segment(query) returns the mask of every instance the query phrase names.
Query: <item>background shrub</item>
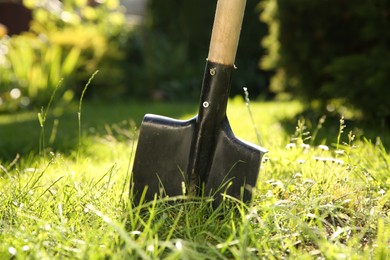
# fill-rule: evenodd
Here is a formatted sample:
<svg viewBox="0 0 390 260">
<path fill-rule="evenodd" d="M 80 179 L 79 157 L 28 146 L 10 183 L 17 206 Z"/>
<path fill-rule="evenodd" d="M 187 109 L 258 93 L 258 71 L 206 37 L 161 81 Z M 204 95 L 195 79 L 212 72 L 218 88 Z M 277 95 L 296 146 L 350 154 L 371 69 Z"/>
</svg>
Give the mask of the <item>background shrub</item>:
<svg viewBox="0 0 390 260">
<path fill-rule="evenodd" d="M 69 0 L 39 4 L 32 0 L 25 0 L 25 5 L 33 10 L 33 19 L 29 33 L 20 36 L 12 37 L 8 41 L 15 48 L 7 48 L 3 56 L 7 61 L 7 66 L 0 64 L 0 74 L 5 76 L 0 80 L 0 97 L 8 101 L 0 104 L 0 110 L 13 110 L 3 105 L 14 102 L 13 111 L 21 107 L 21 99 L 13 100 L 9 94 L 12 89 L 17 88 L 30 100 L 30 107 L 39 107 L 46 104 L 59 80 L 63 78 L 63 86 L 56 95 L 69 100 L 80 94 L 90 75 L 99 70 L 93 85 L 87 93 L 88 98 L 111 99 L 128 98 L 166 100 L 196 100 L 199 96 L 202 78 L 209 45 L 215 9 L 217 1 L 201 0 L 167 0 L 163 1 L 149 0 L 144 25 L 135 28 L 125 23 L 125 18 L 118 0 L 110 0 L 99 3 L 85 0 Z M 262 54 L 259 40 L 266 32 L 266 26 L 259 21 L 256 1 L 248 1 L 235 65 L 239 68 L 233 75 L 233 81 L 231 95 L 242 94 L 242 86 L 248 87 L 252 98 L 260 94 L 266 94 L 268 75 L 257 67 L 257 61 Z M 10 60 L 16 54 L 24 52 L 15 41 L 26 42 L 34 62 L 26 63 L 22 74 L 16 71 L 17 59 Z M 56 51 L 55 65 L 48 64 L 52 60 L 42 58 L 43 53 L 49 53 L 52 48 Z M 77 58 L 77 63 L 66 62 L 73 66 L 65 71 L 56 68 L 62 68 L 68 56 Z M 40 87 L 34 86 L 31 71 L 40 71 Z"/>
<path fill-rule="evenodd" d="M 131 34 L 126 45 L 126 53 L 127 57 L 125 66 L 128 73 L 127 77 L 128 95 L 132 97 L 136 97 L 140 99 L 149 99 L 162 100 L 166 99 L 173 100 L 186 100 L 198 97 L 198 90 L 202 73 L 202 66 L 197 67 L 190 62 L 188 47 L 182 42 L 173 42 L 168 35 L 161 32 L 150 29 L 139 28 Z M 194 63 L 199 64 L 199 62 Z"/>
<path fill-rule="evenodd" d="M 261 20 L 269 26 L 270 35 L 263 40 L 263 45 L 267 50 L 267 54 L 261 61 L 261 68 L 276 71 L 271 87 L 275 92 L 288 91 L 309 103 L 313 101 L 320 101 L 321 107 L 325 107 L 332 100 L 337 99 L 360 110 L 368 117 L 382 117 L 390 114 L 390 103 L 387 98 L 390 94 L 389 52 L 390 40 L 390 1 L 385 0 L 371 1 L 343 1 L 327 0 L 323 1 L 297 0 L 286 1 L 278 0 L 265 0 L 260 3 L 262 10 Z"/>
<path fill-rule="evenodd" d="M 138 32 L 132 35 L 126 51 L 129 69 L 130 91 L 132 95 L 145 96 L 145 95 L 160 96 L 170 99 L 191 99 L 198 98 L 205 64 L 207 56 L 216 5 L 216 1 L 204 0 L 150 0 L 147 7 L 146 20 L 144 27 Z M 242 87 L 246 85 L 253 96 L 265 93 L 267 88 L 267 74 L 260 70 L 257 65 L 257 61 L 263 53 L 258 40 L 266 33 L 266 26 L 259 21 L 256 1 L 248 1 L 242 29 L 236 64 L 239 69 L 234 74 L 231 95 L 242 94 Z"/>
<path fill-rule="evenodd" d="M 33 18 L 29 31 L 20 35 L 15 35 L 11 37 L 3 35 L 0 42 L 0 105 L 0 111 L 14 111 L 22 107 L 39 108 L 47 104 L 57 85 L 62 81 L 62 86 L 56 94 L 61 100 L 70 101 L 73 96 L 80 94 L 82 89 L 89 78 L 98 68 L 105 68 L 98 82 L 96 91 L 102 96 L 114 95 L 123 92 L 120 84 L 113 84 L 118 78 L 115 74 L 118 70 L 122 71 L 119 65 L 123 57 L 118 55 L 121 35 L 127 32 L 123 13 L 121 12 L 118 0 L 110 0 L 99 3 L 76 0 L 68 0 L 61 2 L 49 2 L 39 3 L 35 1 L 26 0 L 25 5 L 32 9 Z M 110 77 L 106 77 L 109 73 Z"/>
</svg>

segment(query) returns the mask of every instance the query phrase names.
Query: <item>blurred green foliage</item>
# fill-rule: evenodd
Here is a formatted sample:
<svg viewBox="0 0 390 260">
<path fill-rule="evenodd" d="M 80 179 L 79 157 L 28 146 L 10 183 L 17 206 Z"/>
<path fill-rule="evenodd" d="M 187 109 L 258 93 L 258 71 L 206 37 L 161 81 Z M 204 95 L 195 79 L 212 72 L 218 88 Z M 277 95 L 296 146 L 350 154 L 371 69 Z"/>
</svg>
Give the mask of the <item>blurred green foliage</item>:
<svg viewBox="0 0 390 260">
<path fill-rule="evenodd" d="M 77 62 L 80 55 L 80 49 L 73 47 L 67 52 L 60 46 L 38 38 L 25 35 L 26 36 L 14 36 L 9 43 L 8 57 L 10 62 L 14 79 L 12 83 L 17 86 L 12 89 L 15 90 L 20 88 L 20 95 L 13 95 L 13 99 L 20 99 L 21 105 L 27 106 L 31 103 L 41 105 L 47 103 L 55 88 L 60 84 L 62 77 L 66 77 L 66 82 L 70 82 L 71 76 L 76 67 Z"/>
<path fill-rule="evenodd" d="M 86 93 L 88 98 L 107 99 L 129 98 L 163 100 L 196 100 L 199 96 L 204 68 L 207 55 L 216 4 L 216 1 L 202 0 L 152 0 L 148 2 L 144 23 L 139 26 L 131 26 L 127 23 L 119 0 L 98 1 L 88 0 L 71 0 L 42 2 L 33 0 L 25 0 L 24 4 L 33 10 L 33 19 L 29 33 L 9 38 L 3 37 L 0 44 L 0 111 L 15 111 L 22 107 L 39 108 L 46 105 L 56 87 L 63 78 L 62 83 L 56 94 L 55 103 L 68 102 L 79 96 L 86 82 L 95 71 L 100 70 L 93 82 L 92 88 Z M 231 95 L 242 94 L 242 87 L 246 86 L 253 97 L 266 92 L 268 75 L 257 67 L 257 61 L 262 54 L 259 39 L 266 34 L 266 26 L 258 20 L 257 1 L 248 1 L 237 56 L 236 65 L 239 69 L 233 74 L 233 79 Z M 19 95 L 10 95 L 11 91 L 20 91 Z"/>
<path fill-rule="evenodd" d="M 118 48 L 118 38 L 125 32 L 124 28 L 125 22 L 124 16 L 120 9 L 118 0 L 110 0 L 99 3 L 80 0 L 50 1 L 42 2 L 25 0 L 24 4 L 33 10 L 33 19 L 30 31 L 13 37 L 3 36 L 0 42 L 0 111 L 14 111 L 24 107 L 39 107 L 47 104 L 56 87 L 62 82 L 62 85 L 57 93 L 60 98 L 60 102 L 69 102 L 74 96 L 79 94 L 92 73 L 105 63 L 107 68 L 115 68 L 115 66 L 108 66 L 107 63 L 114 63 L 120 60 L 115 52 Z M 107 85 L 115 81 L 103 76 L 113 71 L 106 69 L 99 81 L 101 85 Z M 105 93 L 115 93 L 115 89 L 108 90 L 105 86 Z"/>
<path fill-rule="evenodd" d="M 170 36 L 161 32 L 144 28 L 138 28 L 129 36 L 125 51 L 126 55 L 127 81 L 127 85 L 132 87 L 127 89 L 127 94 L 140 99 L 167 100 L 187 100 L 198 97 L 198 90 L 200 87 L 203 64 L 197 67 L 191 63 L 188 52 L 188 48 L 184 43 L 171 41 Z"/>
<path fill-rule="evenodd" d="M 138 65 L 139 71 L 138 76 L 143 73 L 144 85 L 152 95 L 164 96 L 170 99 L 195 99 L 199 96 L 204 68 L 207 56 L 216 5 L 216 1 L 204 0 L 149 0 L 148 4 L 145 25 L 139 33 L 141 37 L 137 37 L 137 41 L 141 40 L 143 44 L 129 44 L 129 48 L 141 47 L 131 51 L 129 56 L 141 55 Z M 266 34 L 266 25 L 258 20 L 259 12 L 256 1 L 248 1 L 244 18 L 236 62 L 238 70 L 233 74 L 231 95 L 243 94 L 242 87 L 246 86 L 252 95 L 266 94 L 267 80 L 267 75 L 257 67 L 257 62 L 262 54 L 259 39 Z"/>
<path fill-rule="evenodd" d="M 269 26 L 269 35 L 263 39 L 263 46 L 267 49 L 267 54 L 260 62 L 261 68 L 276 71 L 271 83 L 272 90 L 279 93 L 287 91 L 304 100 L 308 104 L 314 104 L 318 107 L 333 110 L 338 104 L 347 105 L 359 110 L 368 118 L 382 118 L 390 115 L 390 103 L 388 99 L 390 92 L 389 84 L 390 80 L 390 1 L 386 0 L 370 1 L 343 1 L 327 0 L 323 1 L 301 0 L 284 1 L 280 0 L 264 0 L 259 3 L 262 9 L 261 20 Z"/>
</svg>

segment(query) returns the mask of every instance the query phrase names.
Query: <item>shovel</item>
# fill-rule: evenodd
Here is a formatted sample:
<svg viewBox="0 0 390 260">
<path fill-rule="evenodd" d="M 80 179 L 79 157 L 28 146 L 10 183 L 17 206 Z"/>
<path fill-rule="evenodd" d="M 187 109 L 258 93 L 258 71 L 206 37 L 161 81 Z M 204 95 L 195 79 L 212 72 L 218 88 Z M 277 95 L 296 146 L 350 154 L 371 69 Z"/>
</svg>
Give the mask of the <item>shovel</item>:
<svg viewBox="0 0 390 260">
<path fill-rule="evenodd" d="M 198 116 L 188 120 L 177 120 L 170 118 L 146 113 L 142 122 L 133 167 L 130 194 L 133 194 L 135 203 L 152 200 L 157 196 L 201 195 L 214 196 L 213 206 L 217 207 L 223 200 L 223 194 L 247 201 L 251 199 L 251 189 L 255 187 L 262 157 L 267 151 L 263 148 L 243 141 L 234 136 L 231 129 L 226 115 L 226 111 L 231 82 L 231 75 L 234 68 L 234 64 L 243 17 L 246 0 L 218 0 L 209 50 L 202 86 Z"/>
</svg>

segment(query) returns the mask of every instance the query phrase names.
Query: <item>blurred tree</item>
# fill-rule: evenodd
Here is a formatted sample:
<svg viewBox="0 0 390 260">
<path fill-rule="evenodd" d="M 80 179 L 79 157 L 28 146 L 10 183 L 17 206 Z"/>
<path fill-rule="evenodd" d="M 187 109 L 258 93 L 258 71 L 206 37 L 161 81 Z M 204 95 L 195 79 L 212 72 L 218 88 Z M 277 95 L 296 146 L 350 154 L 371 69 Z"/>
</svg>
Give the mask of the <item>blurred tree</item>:
<svg viewBox="0 0 390 260">
<path fill-rule="evenodd" d="M 388 99 L 390 92 L 389 84 L 390 80 L 390 1 L 386 0 L 367 1 L 363 0 L 348 1 L 332 0 L 315 1 L 309 0 L 264 0 L 259 4 L 262 8 L 261 20 L 268 24 L 270 34 L 263 41 L 263 45 L 267 50 L 267 55 L 259 62 L 262 69 L 276 70 L 275 76 L 272 80 L 271 87 L 275 92 L 288 91 L 310 104 L 319 103 L 322 109 L 334 100 L 350 105 L 360 110 L 368 117 L 384 117 L 390 115 L 390 103 Z"/>
<path fill-rule="evenodd" d="M 190 92 L 197 96 L 199 90 L 205 62 L 207 56 L 216 5 L 216 1 L 204 0 L 150 0 L 148 3 L 146 17 L 146 27 L 143 33 L 145 45 L 145 55 L 148 56 L 148 52 L 157 52 L 159 48 L 155 39 L 151 34 L 159 35 L 159 38 L 166 37 L 165 41 L 171 45 L 173 49 L 177 48 L 181 48 L 181 55 L 185 55 L 182 59 L 176 56 L 170 57 L 169 53 L 166 54 L 165 60 L 159 60 L 164 63 L 159 65 L 171 70 L 164 73 L 164 78 L 156 77 L 155 84 L 155 88 L 163 90 L 168 96 L 172 92 L 177 92 L 179 88 L 183 88 L 183 94 Z M 266 26 L 258 20 L 258 16 L 259 12 L 256 1 L 248 1 L 244 18 L 236 61 L 236 65 L 239 69 L 233 74 L 232 95 L 242 94 L 242 87 L 247 86 L 254 97 L 260 94 L 265 94 L 267 87 L 267 74 L 260 70 L 257 66 L 257 61 L 262 54 L 262 49 L 260 46 L 259 39 L 266 34 Z M 173 62 L 172 58 L 179 58 L 183 63 L 179 66 L 169 68 L 169 63 Z M 180 76 L 184 67 L 186 68 L 188 77 L 187 79 Z M 176 84 L 164 84 L 165 81 L 176 81 L 179 77 L 180 81 Z M 179 87 L 181 81 L 185 86 Z"/>
</svg>

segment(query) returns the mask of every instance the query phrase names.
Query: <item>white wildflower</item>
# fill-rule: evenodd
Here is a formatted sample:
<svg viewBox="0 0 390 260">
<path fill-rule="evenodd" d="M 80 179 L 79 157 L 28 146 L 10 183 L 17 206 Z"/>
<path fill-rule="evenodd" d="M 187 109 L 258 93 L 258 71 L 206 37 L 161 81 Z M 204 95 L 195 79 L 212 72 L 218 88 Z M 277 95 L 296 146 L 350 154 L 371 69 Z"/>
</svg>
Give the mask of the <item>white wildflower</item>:
<svg viewBox="0 0 390 260">
<path fill-rule="evenodd" d="M 292 149 L 296 147 L 296 144 L 294 143 L 290 143 L 286 145 L 286 149 Z"/>
<path fill-rule="evenodd" d="M 322 150 L 327 151 L 329 150 L 329 147 L 325 145 L 319 145 L 318 148 Z"/>
</svg>

